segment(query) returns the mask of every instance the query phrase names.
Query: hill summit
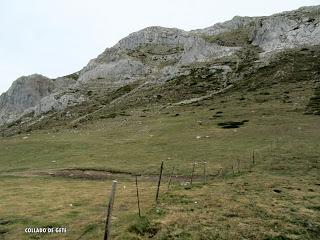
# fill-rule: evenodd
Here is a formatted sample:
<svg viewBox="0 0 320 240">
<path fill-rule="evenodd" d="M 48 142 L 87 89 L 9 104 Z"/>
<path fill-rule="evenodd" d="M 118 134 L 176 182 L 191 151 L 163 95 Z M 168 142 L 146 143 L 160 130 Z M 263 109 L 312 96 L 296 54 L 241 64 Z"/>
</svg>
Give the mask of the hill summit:
<svg viewBox="0 0 320 240">
<path fill-rule="evenodd" d="M 30 130 L 35 129 L 52 119 L 70 123 L 74 126 L 89 119 L 98 112 L 102 111 L 111 112 L 115 109 L 120 109 L 149 104 L 172 104 L 190 101 L 241 86 L 246 88 L 254 85 L 258 87 L 264 84 L 269 84 L 273 81 L 300 81 L 301 77 L 309 80 L 312 85 L 319 81 L 320 9 L 320 5 L 311 7 L 304 7 L 294 11 L 281 13 L 266 17 L 242 17 L 236 16 L 232 20 L 203 29 L 188 31 L 173 28 L 149 27 L 131 34 L 118 42 L 115 46 L 108 48 L 96 58 L 91 60 L 83 69 L 75 73 L 55 79 L 50 79 L 44 76 L 37 74 L 22 77 L 16 80 L 8 91 L 0 96 L 0 125 L 7 129 L 19 125 L 21 129 Z M 318 107 L 318 103 L 313 96 L 307 112 L 316 114 Z M 262 75 L 259 79 L 252 77 Z M 263 75 L 268 68 L 268 74 Z"/>
</svg>

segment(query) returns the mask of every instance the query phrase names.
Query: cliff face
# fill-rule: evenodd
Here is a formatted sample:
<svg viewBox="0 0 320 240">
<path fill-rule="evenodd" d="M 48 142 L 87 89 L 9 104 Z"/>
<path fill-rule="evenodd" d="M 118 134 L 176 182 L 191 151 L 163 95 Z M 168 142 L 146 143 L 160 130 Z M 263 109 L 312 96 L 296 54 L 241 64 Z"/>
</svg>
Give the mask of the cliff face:
<svg viewBox="0 0 320 240">
<path fill-rule="evenodd" d="M 315 7 L 313 8 L 302 8 L 297 11 L 280 14 L 275 15 L 269 18 L 262 18 L 257 21 L 254 32 L 253 40 L 253 44 L 260 46 L 264 51 L 269 51 L 280 50 L 286 48 L 291 48 L 303 45 L 304 44 L 311 45 L 315 45 L 320 43 L 320 29 L 319 25 L 320 15 L 320 7 Z"/>
<path fill-rule="evenodd" d="M 208 28 L 188 32 L 183 30 L 158 27 L 150 27 L 131 34 L 117 43 L 114 47 L 106 49 L 101 55 L 91 61 L 80 72 L 64 77 L 56 79 L 49 79 L 40 75 L 33 75 L 17 79 L 8 91 L 0 97 L 0 124 L 11 122 L 26 114 L 37 116 L 52 111 L 60 111 L 80 104 L 97 101 L 92 96 L 98 93 L 105 95 L 111 94 L 111 98 L 115 98 L 112 93 L 118 89 L 127 86 L 135 85 L 134 93 L 142 89 L 149 91 L 145 86 L 161 85 L 173 80 L 186 81 L 190 79 L 199 79 L 200 82 L 207 77 L 214 78 L 214 85 L 208 86 L 208 91 L 223 89 L 232 83 L 244 79 L 247 71 L 259 64 L 267 65 L 269 61 L 276 53 L 289 49 L 320 44 L 320 6 L 301 8 L 295 11 L 277 14 L 267 17 L 236 17 L 224 23 L 220 23 Z M 122 101 L 126 100 L 125 96 L 115 94 Z"/>
<path fill-rule="evenodd" d="M 24 113 L 29 109 L 37 105 L 43 97 L 49 95 L 53 92 L 54 88 L 54 84 L 52 80 L 41 75 L 36 74 L 26 77 L 22 77 L 17 79 L 6 93 L 2 94 L 0 98 L 0 109 L 1 107 L 0 116 L 0 122 L 9 122 L 16 119 L 17 116 Z"/>
<path fill-rule="evenodd" d="M 67 91 L 68 87 L 74 84 L 76 81 L 66 77 L 54 79 L 50 79 L 46 77 L 39 74 L 32 74 L 34 75 L 20 77 L 15 81 L 7 92 L 3 93 L 0 97 L 0 124 L 7 123 L 17 120 L 21 116 L 28 114 L 28 115 L 32 115 L 41 113 L 46 112 L 53 109 L 51 106 L 57 105 L 58 100 L 55 96 L 56 96 Z M 45 106 L 41 106 L 45 103 L 51 107 L 46 108 Z M 47 102 L 47 99 L 50 99 L 50 103 Z M 41 111 L 41 107 L 43 108 Z"/>
</svg>

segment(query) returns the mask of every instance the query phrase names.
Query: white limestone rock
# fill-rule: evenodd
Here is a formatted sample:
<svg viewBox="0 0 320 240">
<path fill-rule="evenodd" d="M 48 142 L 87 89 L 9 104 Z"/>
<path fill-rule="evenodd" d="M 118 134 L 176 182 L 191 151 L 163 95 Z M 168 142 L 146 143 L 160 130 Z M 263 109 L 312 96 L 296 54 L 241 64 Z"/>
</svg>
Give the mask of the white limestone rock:
<svg viewBox="0 0 320 240">
<path fill-rule="evenodd" d="M 174 28 L 167 28 L 155 26 L 153 27 L 149 27 L 137 32 L 131 34 L 127 37 L 119 41 L 114 47 L 122 49 L 133 49 L 139 46 L 139 45 L 147 43 L 152 44 L 175 45 L 180 45 L 178 44 L 184 45 L 188 39 L 191 33 L 178 29 Z"/>
<path fill-rule="evenodd" d="M 202 37 L 197 36 L 193 36 L 189 38 L 184 47 L 185 49 L 183 54 L 179 63 L 182 65 L 185 65 L 198 62 L 205 62 L 214 59 L 223 58 L 221 57 L 229 56 L 233 54 L 238 50 L 241 48 L 237 47 L 226 47 L 218 45 L 214 43 L 209 43 L 202 38 Z"/>
<path fill-rule="evenodd" d="M 199 34 L 209 35 L 209 36 L 221 34 L 221 33 L 233 31 L 248 25 L 249 24 L 254 22 L 258 19 L 260 19 L 257 17 L 247 17 L 235 16 L 233 19 L 225 22 L 221 23 L 214 24 L 214 25 L 207 28 L 190 31 Z"/>
<path fill-rule="evenodd" d="M 68 107 L 77 105 L 85 101 L 86 100 L 85 96 L 68 93 L 61 96 L 59 95 L 61 94 L 52 94 L 41 99 L 40 103 L 35 106 L 33 110 L 34 110 L 35 116 L 37 116 L 50 111 L 58 111 L 66 109 Z"/>
<path fill-rule="evenodd" d="M 252 43 L 262 48 L 266 53 L 306 45 L 313 45 L 320 44 L 320 5 L 315 7 L 310 7 L 302 8 L 292 12 L 285 12 L 280 14 L 276 14 L 269 17 L 264 17 L 257 20 L 252 38 Z"/>
<path fill-rule="evenodd" d="M 88 100 L 79 92 L 89 89 L 117 88 L 139 80 L 140 84 L 160 84 L 175 77 L 188 75 L 192 66 L 202 63 L 233 55 L 239 51 L 242 47 L 229 47 L 206 40 L 206 36 L 214 37 L 216 35 L 230 32 L 243 31 L 248 35 L 248 42 L 263 49 L 259 61 L 267 64 L 267 58 L 271 56 L 276 52 L 290 48 L 320 44 L 320 6 L 301 8 L 295 11 L 285 12 L 267 17 L 235 17 L 231 20 L 223 23 L 219 23 L 207 28 L 188 32 L 174 28 L 150 27 L 131 34 L 118 42 L 115 46 L 107 49 L 96 58 L 92 60 L 79 72 L 68 76 L 55 79 L 51 79 L 37 74 L 17 79 L 8 91 L 0 96 L 0 124 L 12 122 L 27 113 L 38 115 L 51 111 L 60 111 Z M 212 72 L 219 68 L 223 70 L 222 83 L 231 71 L 228 66 L 211 64 Z"/>
<path fill-rule="evenodd" d="M 106 63 L 102 63 L 87 71 L 83 73 L 80 77 L 78 81 L 78 85 L 86 83 L 90 83 L 90 81 L 95 79 L 99 79 L 103 82 L 111 87 L 116 87 L 127 84 L 135 80 L 143 77 L 150 73 L 151 70 L 146 66 L 140 62 L 128 58 L 126 59 L 122 59 L 118 61 L 114 62 Z"/>
<path fill-rule="evenodd" d="M 15 81 L 7 92 L 2 94 L 0 98 L 0 123 L 6 123 L 11 122 L 15 120 L 23 113 L 28 109 L 34 107 L 44 97 L 52 93 L 54 88 L 54 84 L 52 80 L 48 78 L 38 74 L 32 74 L 34 75 L 20 77 Z"/>
<path fill-rule="evenodd" d="M 31 114 L 37 112 L 37 114 L 44 113 L 52 109 L 51 107 L 44 107 L 42 108 L 38 106 L 42 102 L 46 102 L 46 106 L 55 106 L 57 105 L 62 106 L 67 106 L 65 98 L 63 98 L 57 102 L 57 101 L 54 97 L 67 89 L 77 81 L 73 78 L 67 77 L 63 77 L 55 79 L 50 79 L 46 77 L 39 74 L 32 74 L 34 75 L 20 77 L 14 82 L 8 91 L 0 96 L 0 125 L 5 123 L 9 123 L 18 119 L 23 115 L 27 114 Z M 72 99 L 74 103 L 75 102 L 80 103 L 82 99 L 74 96 Z M 58 108 L 57 107 L 53 107 L 53 109 L 62 109 L 62 107 Z"/>
</svg>

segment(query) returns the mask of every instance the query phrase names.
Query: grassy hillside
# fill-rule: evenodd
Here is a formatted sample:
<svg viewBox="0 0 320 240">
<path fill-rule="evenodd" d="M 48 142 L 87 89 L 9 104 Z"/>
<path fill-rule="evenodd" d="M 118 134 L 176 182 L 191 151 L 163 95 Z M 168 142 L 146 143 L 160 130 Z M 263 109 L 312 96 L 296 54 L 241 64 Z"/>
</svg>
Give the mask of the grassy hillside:
<svg viewBox="0 0 320 240">
<path fill-rule="evenodd" d="M 95 115 L 92 120 L 75 128 L 53 128 L 38 130 L 0 139 L 0 239 L 102 239 L 109 191 L 114 178 L 119 181 L 114 210 L 112 232 L 113 239 L 290 239 L 316 239 L 320 234 L 320 169 L 320 133 L 319 116 L 304 114 L 305 107 L 314 93 L 313 84 L 309 79 L 297 81 L 281 81 L 252 88 L 253 78 L 248 78 L 248 83 L 204 100 L 185 105 L 163 105 L 159 103 L 124 110 L 126 114 L 115 114 L 101 119 L 101 114 L 108 116 L 105 112 Z M 40 235 L 24 233 L 24 227 L 42 227 L 46 226 L 68 227 L 67 234 L 46 234 Z M 156 177 L 162 160 L 164 160 L 164 175 L 160 196 L 160 205 L 155 205 Z M 140 193 L 143 218 L 139 219 L 137 215 L 136 193 L 133 174 L 140 174 Z M 237 128 L 226 129 L 218 124 L 229 122 L 245 122 Z M 199 163 L 196 167 L 194 183 L 192 187 L 188 184 L 194 160 Z M 208 183 L 203 185 L 203 161 L 208 162 Z M 176 168 L 171 189 L 167 189 L 168 180 L 172 167 Z M 255 164 L 251 163 L 253 151 L 255 152 Z"/>
</svg>

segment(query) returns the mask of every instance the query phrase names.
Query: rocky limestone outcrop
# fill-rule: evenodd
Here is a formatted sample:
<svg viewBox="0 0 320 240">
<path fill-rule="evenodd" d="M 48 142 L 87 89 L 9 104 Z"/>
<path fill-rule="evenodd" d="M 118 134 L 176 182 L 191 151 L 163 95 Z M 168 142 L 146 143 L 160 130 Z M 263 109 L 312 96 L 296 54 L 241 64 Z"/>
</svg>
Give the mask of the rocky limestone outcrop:
<svg viewBox="0 0 320 240">
<path fill-rule="evenodd" d="M 286 12 L 269 17 L 265 17 L 256 19 L 252 39 L 252 43 L 262 48 L 265 52 L 269 52 L 288 48 L 292 48 L 304 45 L 316 45 L 320 43 L 320 5 L 315 7 L 305 7 L 293 12 Z"/>
<path fill-rule="evenodd" d="M 128 59 L 121 59 L 117 61 L 105 63 L 98 64 L 93 68 L 87 71 L 83 72 L 79 79 L 77 83 L 78 86 L 82 84 L 89 83 L 93 80 L 99 80 L 104 83 L 110 87 L 118 87 L 129 83 L 148 74 L 152 71 L 145 65 L 138 61 L 132 59 L 126 58 Z"/>
<path fill-rule="evenodd" d="M 205 62 L 214 59 L 225 57 L 234 54 L 240 48 L 234 47 L 227 47 L 205 41 L 206 40 L 201 37 L 197 36 L 191 36 L 184 46 L 184 51 L 181 57 L 179 64 L 184 65 L 200 62 Z"/>
<path fill-rule="evenodd" d="M 221 34 L 227 32 L 233 31 L 248 25 L 251 23 L 253 23 L 259 19 L 259 17 L 247 17 L 235 16 L 233 19 L 222 23 L 218 23 L 214 25 L 207 28 L 190 31 L 193 32 L 194 32 L 198 34 L 210 35 L 211 36 Z"/>
<path fill-rule="evenodd" d="M 30 76 L 26 76 L 19 78 L 15 81 L 7 92 L 1 95 L 0 100 L 0 122 L 5 123 L 10 122 L 17 119 L 21 114 L 38 104 L 42 98 L 52 93 L 54 88 L 54 84 L 52 80 L 39 74 L 35 74 Z"/>
<path fill-rule="evenodd" d="M 61 106 L 68 107 L 67 100 L 56 98 L 53 97 L 66 91 L 68 87 L 74 85 L 75 83 L 74 77 L 63 77 L 55 79 L 50 79 L 39 74 L 32 74 L 34 75 L 20 77 L 13 83 L 9 90 L 0 96 L 0 124 L 7 123 L 17 120 L 21 115 L 32 114 L 38 115 L 49 110 L 61 109 L 61 107 L 54 108 L 56 106 Z M 41 110 L 41 103 L 46 103 L 46 107 Z M 77 98 L 76 102 L 80 104 L 81 100 Z"/>
<path fill-rule="evenodd" d="M 62 94 L 58 93 L 55 93 L 42 98 L 38 104 L 32 108 L 32 110 L 36 116 L 52 111 L 58 111 L 66 109 L 68 107 L 74 106 L 79 104 L 85 101 L 86 99 L 82 94 L 78 95 L 71 93 L 66 93 Z"/>
<path fill-rule="evenodd" d="M 0 97 L 0 125 L 17 119 L 24 114 L 30 114 L 36 116 L 52 111 L 60 111 L 69 107 L 91 100 L 84 92 L 88 91 L 112 91 L 127 85 L 138 82 L 141 86 L 145 84 L 162 84 L 175 78 L 182 78 L 191 74 L 193 68 L 197 68 L 199 64 L 208 65 L 208 69 L 217 69 L 215 79 L 220 79 L 223 83 L 218 85 L 224 86 L 229 82 L 241 79 L 245 74 L 234 74 L 239 76 L 229 81 L 226 76 L 232 76 L 232 71 L 240 71 L 245 61 L 269 63 L 266 59 L 275 53 L 290 48 L 320 44 L 320 6 L 301 8 L 295 11 L 277 14 L 267 17 L 235 17 L 231 20 L 223 23 L 219 23 L 207 28 L 188 32 L 174 28 L 150 27 L 131 34 L 118 42 L 115 46 L 108 48 L 96 58 L 90 61 L 83 69 L 76 73 L 65 77 L 54 79 L 49 79 L 40 75 L 33 75 L 17 79 L 9 90 Z M 259 61 L 251 56 L 260 52 Z M 233 63 L 236 67 L 227 64 L 228 60 Z"/>
</svg>

